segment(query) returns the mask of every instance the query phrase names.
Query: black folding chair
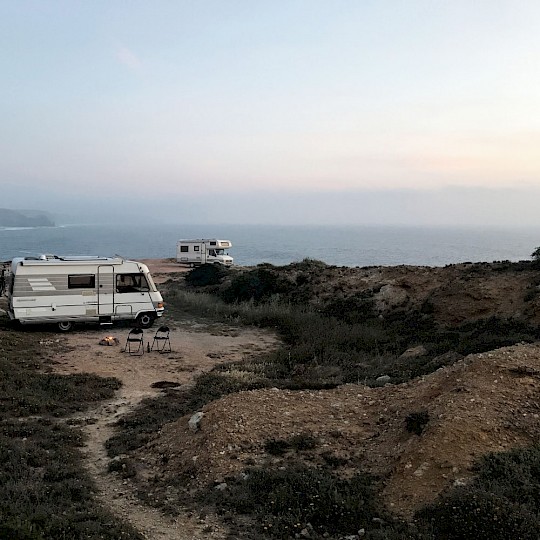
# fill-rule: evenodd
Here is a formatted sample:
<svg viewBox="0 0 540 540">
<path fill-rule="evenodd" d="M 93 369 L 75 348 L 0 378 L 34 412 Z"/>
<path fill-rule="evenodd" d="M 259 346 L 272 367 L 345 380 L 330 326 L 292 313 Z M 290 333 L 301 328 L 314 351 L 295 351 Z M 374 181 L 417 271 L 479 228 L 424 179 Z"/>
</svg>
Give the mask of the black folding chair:
<svg viewBox="0 0 540 540">
<path fill-rule="evenodd" d="M 169 327 L 165 326 L 160 326 L 157 330 L 153 339 L 151 350 L 153 351 L 155 346 L 155 350 L 160 353 L 171 352 L 171 348 L 170 337 L 169 338 L 170 331 Z"/>
<path fill-rule="evenodd" d="M 144 333 L 142 329 L 138 328 L 132 328 L 128 334 L 126 344 L 124 351 L 129 353 L 131 355 L 136 355 L 140 356 L 144 354 Z"/>
</svg>

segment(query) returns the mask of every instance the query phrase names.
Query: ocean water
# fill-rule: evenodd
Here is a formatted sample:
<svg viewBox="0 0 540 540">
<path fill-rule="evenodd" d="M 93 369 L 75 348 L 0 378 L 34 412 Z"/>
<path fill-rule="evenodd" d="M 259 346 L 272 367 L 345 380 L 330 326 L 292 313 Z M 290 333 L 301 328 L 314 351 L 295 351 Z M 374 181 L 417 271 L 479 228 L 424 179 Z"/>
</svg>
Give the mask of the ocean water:
<svg viewBox="0 0 540 540">
<path fill-rule="evenodd" d="M 22 228 L 0 229 L 0 261 L 6 261 L 17 256 L 30 256 L 42 253 L 62 255 L 121 255 L 128 258 L 162 258 L 175 257 L 177 240 L 181 238 L 219 238 L 232 240 L 233 246 L 229 253 L 238 265 L 253 265 L 265 262 L 281 265 L 310 257 L 336 266 L 407 265 L 443 266 L 450 263 L 504 260 L 514 261 L 528 259 L 535 248 L 540 245 L 540 229 L 502 229 L 455 227 L 342 226 L 184 225 L 142 224 L 138 225 L 68 225 L 49 228 Z"/>
</svg>

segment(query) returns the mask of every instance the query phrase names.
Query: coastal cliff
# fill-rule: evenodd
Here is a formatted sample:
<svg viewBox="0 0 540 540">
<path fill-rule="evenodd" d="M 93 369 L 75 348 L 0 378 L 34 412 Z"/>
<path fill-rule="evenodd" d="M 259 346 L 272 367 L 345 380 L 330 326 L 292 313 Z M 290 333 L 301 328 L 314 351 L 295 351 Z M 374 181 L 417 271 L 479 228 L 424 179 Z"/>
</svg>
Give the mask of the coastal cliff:
<svg viewBox="0 0 540 540">
<path fill-rule="evenodd" d="M 0 227 L 48 227 L 55 226 L 54 222 L 47 213 L 41 211 L 29 210 L 15 210 L 3 208 L 0 208 Z"/>
</svg>

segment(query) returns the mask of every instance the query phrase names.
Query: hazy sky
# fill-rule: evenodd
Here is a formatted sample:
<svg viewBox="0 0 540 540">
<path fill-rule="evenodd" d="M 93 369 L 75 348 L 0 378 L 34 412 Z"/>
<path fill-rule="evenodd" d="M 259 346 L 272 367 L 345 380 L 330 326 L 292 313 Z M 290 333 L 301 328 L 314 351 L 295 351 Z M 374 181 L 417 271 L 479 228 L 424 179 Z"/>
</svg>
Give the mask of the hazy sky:
<svg viewBox="0 0 540 540">
<path fill-rule="evenodd" d="M 145 212 L 154 219 L 173 218 L 178 221 L 240 223 L 419 223 L 540 224 L 534 202 L 540 199 L 540 1 L 424 0 L 271 0 L 129 0 L 0 0 L 0 207 L 39 208 L 104 218 L 131 212 Z"/>
</svg>

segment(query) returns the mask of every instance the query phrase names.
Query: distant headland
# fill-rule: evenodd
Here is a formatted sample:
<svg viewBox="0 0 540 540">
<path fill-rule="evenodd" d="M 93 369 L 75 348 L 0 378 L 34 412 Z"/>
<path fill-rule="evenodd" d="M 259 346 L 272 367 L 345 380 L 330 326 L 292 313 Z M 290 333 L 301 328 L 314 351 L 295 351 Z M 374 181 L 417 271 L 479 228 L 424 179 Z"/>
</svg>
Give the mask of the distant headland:
<svg viewBox="0 0 540 540">
<path fill-rule="evenodd" d="M 0 228 L 5 227 L 54 227 L 55 223 L 46 212 L 34 210 L 16 210 L 0 208 Z"/>
</svg>

